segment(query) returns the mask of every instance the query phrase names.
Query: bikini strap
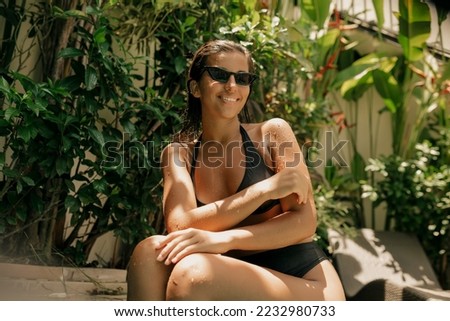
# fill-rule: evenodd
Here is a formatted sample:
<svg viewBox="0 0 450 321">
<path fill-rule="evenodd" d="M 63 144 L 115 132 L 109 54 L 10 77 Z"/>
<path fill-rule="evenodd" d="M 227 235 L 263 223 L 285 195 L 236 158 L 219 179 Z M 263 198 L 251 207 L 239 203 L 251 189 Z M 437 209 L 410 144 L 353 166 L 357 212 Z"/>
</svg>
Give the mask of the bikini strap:
<svg viewBox="0 0 450 321">
<path fill-rule="evenodd" d="M 191 162 L 191 169 L 190 173 L 192 180 L 193 178 L 193 177 L 195 169 L 197 162 L 198 151 L 200 147 L 201 143 L 201 135 L 195 144 L 193 150 L 193 154 Z"/>
</svg>

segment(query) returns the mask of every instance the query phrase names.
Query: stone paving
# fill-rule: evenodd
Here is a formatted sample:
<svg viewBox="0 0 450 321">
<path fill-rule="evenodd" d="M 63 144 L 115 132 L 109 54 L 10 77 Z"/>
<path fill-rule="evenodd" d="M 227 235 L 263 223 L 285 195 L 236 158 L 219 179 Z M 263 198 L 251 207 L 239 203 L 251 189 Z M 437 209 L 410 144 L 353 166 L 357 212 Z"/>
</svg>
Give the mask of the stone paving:
<svg viewBox="0 0 450 321">
<path fill-rule="evenodd" d="M 65 267 L 43 266 L 20 264 L 0 263 L 0 301 L 48 301 L 55 300 L 80 301 L 125 301 L 127 288 L 126 279 L 126 271 L 118 269 L 92 268 L 81 268 Z"/>
</svg>

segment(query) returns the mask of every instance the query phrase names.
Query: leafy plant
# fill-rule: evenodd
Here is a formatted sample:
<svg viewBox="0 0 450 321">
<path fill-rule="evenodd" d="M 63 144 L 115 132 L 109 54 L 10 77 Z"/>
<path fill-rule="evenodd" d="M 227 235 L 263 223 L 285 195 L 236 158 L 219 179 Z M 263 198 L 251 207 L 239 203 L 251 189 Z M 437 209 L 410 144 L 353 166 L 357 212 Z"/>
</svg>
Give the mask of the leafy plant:
<svg viewBox="0 0 450 321">
<path fill-rule="evenodd" d="M 405 159 L 397 155 L 391 155 L 369 160 L 368 171 L 376 173 L 379 177 L 375 184 L 367 184 L 363 186 L 364 192 L 363 196 L 371 199 L 376 207 L 384 203 L 388 206 L 385 230 L 394 229 L 400 231 L 412 233 L 418 236 L 428 255 L 442 279 L 445 273 L 450 241 L 450 168 L 447 163 L 442 162 L 441 150 L 437 147 L 432 146 L 430 142 L 426 141 L 416 145 L 416 152 L 413 158 Z"/>
<path fill-rule="evenodd" d="M 59 52 L 59 57 L 70 64 L 70 73 L 59 79 L 50 79 L 45 82 L 37 82 L 17 72 L 9 72 L 10 83 L 2 77 L 0 91 L 5 98 L 1 112 L 0 132 L 5 143 L 0 154 L 0 164 L 3 175 L 0 184 L 0 240 L 4 254 L 18 256 L 32 254 L 42 260 L 51 262 L 55 253 L 71 254 L 74 264 L 84 264 L 96 239 L 108 232 L 115 232 L 125 244 L 134 244 L 145 235 L 164 230 L 161 218 L 157 216 L 159 203 L 161 175 L 157 165 L 162 141 L 167 140 L 170 130 L 153 126 L 164 121 L 178 123 L 178 115 L 170 108 L 175 104 L 149 90 L 144 92 L 133 83 L 138 77 L 133 74 L 133 60 L 125 61 L 126 51 L 116 53 L 115 47 L 117 39 L 111 29 L 107 18 L 99 7 L 89 5 L 85 11 L 52 9 L 56 19 L 77 20 L 70 45 Z M 126 261 L 127 256 L 120 258 Z"/>
<path fill-rule="evenodd" d="M 417 1 L 406 1 L 399 1 L 399 34 L 398 38 L 402 49 L 401 55 L 386 55 L 386 53 L 372 53 L 357 60 L 338 74 L 332 88 L 338 89 L 344 98 L 351 101 L 357 101 L 371 88 L 375 88 L 378 94 L 382 97 L 385 107 L 381 112 L 389 112 L 392 120 L 393 153 L 406 157 L 410 156 L 414 149 L 415 144 L 419 141 L 430 117 L 435 109 L 446 104 L 446 98 L 443 94 L 448 86 L 448 63 L 438 61 L 429 51 L 426 47 L 426 41 L 430 35 L 431 17 L 427 4 Z"/>
</svg>

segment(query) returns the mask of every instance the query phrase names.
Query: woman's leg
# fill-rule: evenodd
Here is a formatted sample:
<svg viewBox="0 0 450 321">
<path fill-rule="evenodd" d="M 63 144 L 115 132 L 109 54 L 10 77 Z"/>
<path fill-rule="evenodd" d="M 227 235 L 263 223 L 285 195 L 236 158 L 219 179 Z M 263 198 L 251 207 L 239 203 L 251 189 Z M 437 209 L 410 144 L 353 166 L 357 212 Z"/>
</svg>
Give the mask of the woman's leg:
<svg viewBox="0 0 450 321">
<path fill-rule="evenodd" d="M 221 255 L 197 253 L 187 256 L 175 265 L 167 285 L 167 300 L 299 300 L 345 300 L 343 289 L 335 269 L 329 261 L 323 261 L 306 274 L 303 278 L 295 277 L 229 257 Z"/>
<path fill-rule="evenodd" d="M 173 266 L 167 266 L 155 259 L 159 253 L 155 248 L 162 236 L 152 236 L 145 239 L 138 244 L 134 250 L 129 262 L 127 273 L 127 300 L 156 300 L 160 301 L 165 300 L 167 283 Z"/>
</svg>

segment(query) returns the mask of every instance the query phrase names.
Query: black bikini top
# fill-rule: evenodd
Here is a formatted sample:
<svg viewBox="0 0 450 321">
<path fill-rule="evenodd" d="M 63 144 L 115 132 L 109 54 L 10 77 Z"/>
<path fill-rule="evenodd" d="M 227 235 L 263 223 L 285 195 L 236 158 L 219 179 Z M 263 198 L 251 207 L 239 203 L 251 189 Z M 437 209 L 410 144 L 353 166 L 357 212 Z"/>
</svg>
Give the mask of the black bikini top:
<svg viewBox="0 0 450 321">
<path fill-rule="evenodd" d="M 242 190 L 275 174 L 269 167 L 267 167 L 262 157 L 257 150 L 244 128 L 240 125 L 240 131 L 243 143 L 243 146 L 246 160 L 245 161 L 246 167 L 244 176 L 236 192 L 237 193 Z M 281 202 L 278 200 L 267 200 L 251 214 L 253 215 L 262 214 Z M 191 173 L 190 173 L 192 181 L 194 182 L 194 174 L 197 161 L 197 156 L 201 141 L 201 136 L 194 146 L 193 157 L 191 165 Z M 197 206 L 199 207 L 205 205 L 197 199 Z"/>
</svg>

